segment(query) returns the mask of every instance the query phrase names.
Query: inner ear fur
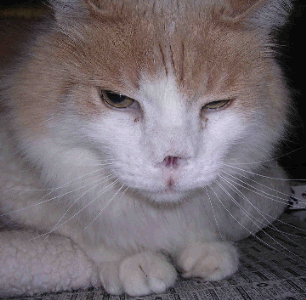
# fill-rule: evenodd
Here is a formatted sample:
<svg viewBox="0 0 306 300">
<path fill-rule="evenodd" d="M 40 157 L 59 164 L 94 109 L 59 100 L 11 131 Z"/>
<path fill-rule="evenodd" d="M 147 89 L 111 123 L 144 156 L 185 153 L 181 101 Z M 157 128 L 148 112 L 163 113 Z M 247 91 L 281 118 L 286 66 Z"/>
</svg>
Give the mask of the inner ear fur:
<svg viewBox="0 0 306 300">
<path fill-rule="evenodd" d="M 120 9 L 123 5 L 123 0 L 120 6 L 120 2 L 115 0 L 108 1 L 94 0 L 82 0 L 86 3 L 89 10 L 92 14 L 101 16 L 105 16 L 116 15 L 119 13 Z"/>
<path fill-rule="evenodd" d="M 225 16 L 232 19 L 233 21 L 237 21 L 238 22 L 251 16 L 252 14 L 253 13 L 267 2 L 270 0 L 229 0 L 228 6 L 229 6 L 228 10 L 226 11 L 225 12 Z"/>
<path fill-rule="evenodd" d="M 291 0 L 224 0 L 224 9 L 222 13 L 222 17 L 226 20 L 233 22 L 246 24 L 250 28 L 254 29 L 259 28 L 264 28 L 269 31 L 273 28 L 283 26 L 286 22 L 292 6 Z"/>
<path fill-rule="evenodd" d="M 101 13 L 102 11 L 102 9 L 100 1 L 96 0 L 85 0 L 85 1 L 88 6 L 90 10 L 96 13 Z"/>
</svg>

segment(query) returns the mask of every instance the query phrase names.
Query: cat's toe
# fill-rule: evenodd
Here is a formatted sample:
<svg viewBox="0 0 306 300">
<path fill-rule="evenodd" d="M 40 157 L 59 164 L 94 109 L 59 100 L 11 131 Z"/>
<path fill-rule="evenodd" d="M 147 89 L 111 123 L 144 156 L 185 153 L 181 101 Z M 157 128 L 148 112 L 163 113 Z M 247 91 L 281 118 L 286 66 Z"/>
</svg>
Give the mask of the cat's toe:
<svg viewBox="0 0 306 300">
<path fill-rule="evenodd" d="M 182 276 L 186 278 L 193 277 L 200 277 L 206 280 L 214 281 L 216 280 L 220 280 L 231 275 L 237 271 L 239 262 L 239 257 L 237 249 L 229 243 L 216 242 L 216 243 L 195 244 L 183 250 L 180 254 L 177 259 L 177 263 L 182 271 Z"/>
<path fill-rule="evenodd" d="M 114 295 L 119 295 L 123 293 L 124 292 L 122 284 L 119 278 L 119 262 L 115 261 L 113 262 L 104 262 L 104 263 L 100 265 L 100 272 L 99 274 L 101 282 L 103 286 L 107 293 Z"/>
<path fill-rule="evenodd" d="M 136 296 L 145 295 L 153 293 L 162 293 L 169 287 L 173 285 L 177 277 L 177 273 L 175 269 L 167 260 L 163 255 L 150 252 L 142 252 L 126 258 L 120 265 L 119 275 L 125 292 L 132 296 Z"/>
</svg>

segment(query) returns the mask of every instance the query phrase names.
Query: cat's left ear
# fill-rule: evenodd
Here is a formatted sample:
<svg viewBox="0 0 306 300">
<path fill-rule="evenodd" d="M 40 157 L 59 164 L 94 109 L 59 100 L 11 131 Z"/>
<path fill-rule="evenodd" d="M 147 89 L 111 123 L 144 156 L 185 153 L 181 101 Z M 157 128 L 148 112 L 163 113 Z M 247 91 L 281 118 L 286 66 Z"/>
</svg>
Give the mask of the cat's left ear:
<svg viewBox="0 0 306 300">
<path fill-rule="evenodd" d="M 235 22 L 241 22 L 245 24 L 251 29 L 255 29 L 259 28 L 268 30 L 269 31 L 282 26 L 286 23 L 287 20 L 292 7 L 292 0 L 227 0 L 227 8 L 224 12 L 224 17 L 231 20 Z"/>
<path fill-rule="evenodd" d="M 70 24 L 75 24 L 76 22 L 86 18 L 88 15 L 88 10 L 86 6 L 85 1 L 81 0 L 49 0 L 49 2 L 54 12 L 54 15 L 57 22 L 62 28 L 70 28 L 68 27 L 72 25 Z"/>
</svg>

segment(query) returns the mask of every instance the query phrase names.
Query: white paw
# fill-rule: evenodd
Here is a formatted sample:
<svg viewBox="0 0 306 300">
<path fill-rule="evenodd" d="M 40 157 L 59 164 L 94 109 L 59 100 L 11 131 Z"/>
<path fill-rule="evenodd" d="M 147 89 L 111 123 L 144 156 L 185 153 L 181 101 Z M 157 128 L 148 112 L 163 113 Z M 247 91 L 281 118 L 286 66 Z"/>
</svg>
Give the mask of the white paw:
<svg viewBox="0 0 306 300">
<path fill-rule="evenodd" d="M 119 265 L 120 265 L 119 261 L 114 261 L 112 262 L 104 262 L 104 263 L 100 265 L 100 279 L 103 286 L 107 293 L 114 295 L 119 295 L 123 293 L 124 292 L 122 284 L 120 281 L 119 276 Z"/>
<path fill-rule="evenodd" d="M 186 278 L 193 277 L 200 277 L 206 280 L 214 281 L 222 279 L 231 275 L 237 271 L 239 262 L 239 257 L 237 249 L 232 245 L 228 243 L 217 242 L 215 243 L 197 244 L 191 245 L 187 248 L 182 251 L 177 258 L 177 263 L 179 267 L 182 271 L 182 276 Z"/>
<path fill-rule="evenodd" d="M 151 252 L 142 252 L 128 257 L 123 260 L 120 266 L 119 273 L 119 277 L 125 292 L 132 296 L 136 296 L 145 295 L 153 293 L 162 293 L 169 287 L 173 285 L 177 277 L 177 273 L 174 267 L 167 260 L 163 255 Z"/>
</svg>

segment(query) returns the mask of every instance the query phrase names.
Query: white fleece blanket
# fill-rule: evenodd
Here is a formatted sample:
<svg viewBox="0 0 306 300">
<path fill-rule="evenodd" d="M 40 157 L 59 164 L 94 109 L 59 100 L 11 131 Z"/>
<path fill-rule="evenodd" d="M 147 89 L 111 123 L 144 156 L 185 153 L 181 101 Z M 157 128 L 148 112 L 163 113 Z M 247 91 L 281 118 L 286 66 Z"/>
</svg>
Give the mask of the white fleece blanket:
<svg viewBox="0 0 306 300">
<path fill-rule="evenodd" d="M 44 237 L 36 238 L 38 234 L 27 230 L 22 231 L 4 231 L 0 232 L 0 253 L 1 261 L 0 276 L 0 297 L 10 297 L 20 295 L 31 295 L 48 291 L 55 291 L 83 288 L 97 285 L 97 273 L 94 266 L 81 250 L 69 239 L 55 235 L 50 235 L 46 240 Z"/>
</svg>

